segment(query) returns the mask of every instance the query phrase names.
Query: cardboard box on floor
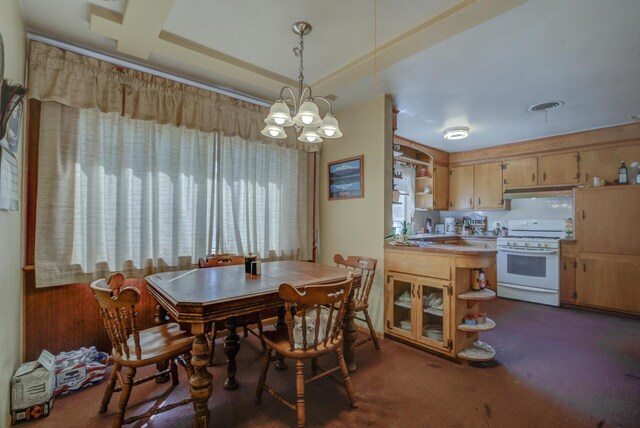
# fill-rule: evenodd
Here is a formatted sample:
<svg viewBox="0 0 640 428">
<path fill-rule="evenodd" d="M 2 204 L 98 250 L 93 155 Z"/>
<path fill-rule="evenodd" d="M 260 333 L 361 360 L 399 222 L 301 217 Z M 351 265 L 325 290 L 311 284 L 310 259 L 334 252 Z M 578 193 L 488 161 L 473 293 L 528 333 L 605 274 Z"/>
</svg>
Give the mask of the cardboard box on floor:
<svg viewBox="0 0 640 428">
<path fill-rule="evenodd" d="M 53 393 L 55 385 L 55 356 L 47 351 L 43 351 L 37 361 L 23 363 L 15 373 L 12 379 L 11 384 L 12 412 L 11 410 L 12 423 L 15 424 L 35 419 L 43 418 L 49 415 L 53 402 Z"/>
</svg>

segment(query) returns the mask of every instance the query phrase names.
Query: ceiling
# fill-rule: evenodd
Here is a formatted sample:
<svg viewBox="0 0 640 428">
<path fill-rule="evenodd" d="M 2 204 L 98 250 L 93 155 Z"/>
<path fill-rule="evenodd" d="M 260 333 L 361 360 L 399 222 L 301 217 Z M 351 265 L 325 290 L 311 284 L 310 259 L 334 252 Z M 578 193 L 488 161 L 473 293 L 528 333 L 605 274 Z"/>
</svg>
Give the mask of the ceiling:
<svg viewBox="0 0 640 428">
<path fill-rule="evenodd" d="M 261 99 L 274 100 L 283 84 L 296 84 L 299 60 L 291 53 L 299 39 L 291 31 L 291 24 L 302 19 L 311 23 L 314 31 L 305 38 L 305 80 L 317 95 L 335 95 L 334 109 L 339 110 L 383 93 L 391 94 L 400 113 L 397 134 L 447 151 L 461 151 L 630 122 L 629 116 L 640 114 L 640 25 L 640 2 L 636 0 L 421 0 L 377 1 L 377 27 L 374 23 L 374 0 L 330 0 L 318 1 L 282 0 L 135 0 L 58 0 L 51 2 L 20 0 L 26 26 L 30 32 L 170 72 L 204 83 L 239 91 Z M 472 131 L 467 139 L 453 142 L 442 139 L 442 130 L 452 126 L 468 126 Z M 565 107 L 545 113 L 528 113 L 529 105 L 552 100 L 566 101 Z"/>
</svg>

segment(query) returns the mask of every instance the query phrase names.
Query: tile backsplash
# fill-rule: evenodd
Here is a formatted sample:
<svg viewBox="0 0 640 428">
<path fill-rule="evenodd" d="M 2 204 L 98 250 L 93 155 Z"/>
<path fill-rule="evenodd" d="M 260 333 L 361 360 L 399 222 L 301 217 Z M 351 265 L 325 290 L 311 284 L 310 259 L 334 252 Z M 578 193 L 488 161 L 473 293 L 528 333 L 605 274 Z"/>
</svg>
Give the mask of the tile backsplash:
<svg viewBox="0 0 640 428">
<path fill-rule="evenodd" d="M 536 219 L 565 219 L 574 217 L 573 208 L 573 199 L 570 197 L 562 197 L 560 198 L 537 198 L 517 199 L 511 200 L 511 210 L 497 211 L 440 211 L 416 212 L 414 216 L 414 229 L 417 230 L 426 223 L 426 219 L 431 217 L 433 224 L 443 223 L 445 217 L 455 217 L 461 222 L 463 216 L 468 216 L 472 213 L 477 213 L 487 216 L 487 221 L 488 227 L 491 227 L 492 222 L 496 221 L 500 222 L 502 226 L 506 226 L 509 220 Z"/>
</svg>

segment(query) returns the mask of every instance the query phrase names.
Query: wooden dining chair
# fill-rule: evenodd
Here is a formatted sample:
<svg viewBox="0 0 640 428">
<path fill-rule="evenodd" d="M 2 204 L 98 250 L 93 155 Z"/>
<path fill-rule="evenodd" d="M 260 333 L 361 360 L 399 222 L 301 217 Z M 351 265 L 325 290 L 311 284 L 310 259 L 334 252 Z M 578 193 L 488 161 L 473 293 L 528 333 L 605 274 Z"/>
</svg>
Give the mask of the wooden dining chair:
<svg viewBox="0 0 640 428">
<path fill-rule="evenodd" d="M 213 256 L 199 259 L 199 268 L 205 268 L 238 265 L 244 265 L 244 256 L 238 255 L 215 255 Z M 249 332 L 261 340 L 263 328 L 260 313 L 259 312 L 242 317 L 240 321 L 244 331 L 244 337 L 247 337 Z M 224 321 L 216 321 L 218 322 L 213 322 L 209 342 L 209 366 L 213 365 L 214 354 L 215 350 L 215 342 L 218 331 L 224 328 Z M 258 328 L 258 333 L 248 327 L 254 323 Z"/>
<path fill-rule="evenodd" d="M 357 408 L 356 398 L 342 353 L 343 333 L 343 324 L 346 308 L 346 302 L 350 293 L 353 280 L 353 273 L 349 272 L 346 280 L 337 283 L 307 286 L 302 292 L 286 282 L 279 286 L 279 295 L 285 302 L 285 318 L 287 329 L 263 332 L 265 348 L 262 370 L 257 387 L 255 402 L 260 403 L 263 391 L 267 392 L 283 404 L 297 412 L 297 427 L 305 426 L 305 384 L 330 374 L 340 368 L 351 407 Z M 280 357 L 296 359 L 296 382 L 297 400 L 295 405 L 285 399 L 277 392 L 266 384 L 267 374 L 274 350 Z M 315 358 L 334 351 L 339 366 L 326 370 L 305 381 L 303 372 L 304 360 Z"/>
<path fill-rule="evenodd" d="M 124 276 L 116 272 L 108 281 L 101 279 L 93 282 L 90 286 L 100 309 L 100 315 L 109 338 L 112 344 L 112 350 L 109 358 L 114 364 L 99 410 L 100 414 L 106 411 L 113 393 L 121 391 L 119 403 L 112 426 L 117 427 L 137 421 L 191 402 L 190 398 L 158 408 L 154 408 L 140 415 L 125 418 L 125 411 L 133 386 L 170 374 L 174 385 L 178 385 L 178 375 L 176 361 L 184 367 L 189 379 L 194 373 L 190 362 L 193 339 L 175 323 L 165 324 L 139 331 L 138 327 L 136 306 L 140 300 L 140 291 L 135 286 L 124 286 Z M 153 375 L 138 379 L 134 379 L 138 368 L 169 360 L 170 364 L 168 368 Z M 121 372 L 123 367 L 128 369 L 125 377 Z M 120 385 L 116 386 L 118 380 Z"/>
<path fill-rule="evenodd" d="M 370 337 L 357 341 L 354 346 L 359 346 L 372 339 L 376 350 L 380 349 L 379 343 L 368 311 L 368 300 L 376 270 L 377 260 L 369 257 L 353 256 L 348 256 L 345 260 L 342 255 L 336 254 L 333 261 L 340 267 L 344 267 L 362 274 L 361 287 L 354 291 L 355 313 L 362 312 L 365 318 L 356 318 L 367 323 L 370 333 Z"/>
</svg>

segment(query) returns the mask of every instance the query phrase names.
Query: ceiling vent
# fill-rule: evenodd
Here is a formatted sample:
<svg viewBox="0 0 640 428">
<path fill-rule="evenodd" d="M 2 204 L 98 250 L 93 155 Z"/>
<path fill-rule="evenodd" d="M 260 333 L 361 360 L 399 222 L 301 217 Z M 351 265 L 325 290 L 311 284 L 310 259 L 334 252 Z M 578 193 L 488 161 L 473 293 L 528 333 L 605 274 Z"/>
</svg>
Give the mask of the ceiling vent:
<svg viewBox="0 0 640 428">
<path fill-rule="evenodd" d="M 566 103 L 562 101 L 551 101 L 549 102 L 545 102 L 533 105 L 528 108 L 528 111 L 533 112 L 547 112 L 547 111 L 561 107 Z"/>
</svg>

